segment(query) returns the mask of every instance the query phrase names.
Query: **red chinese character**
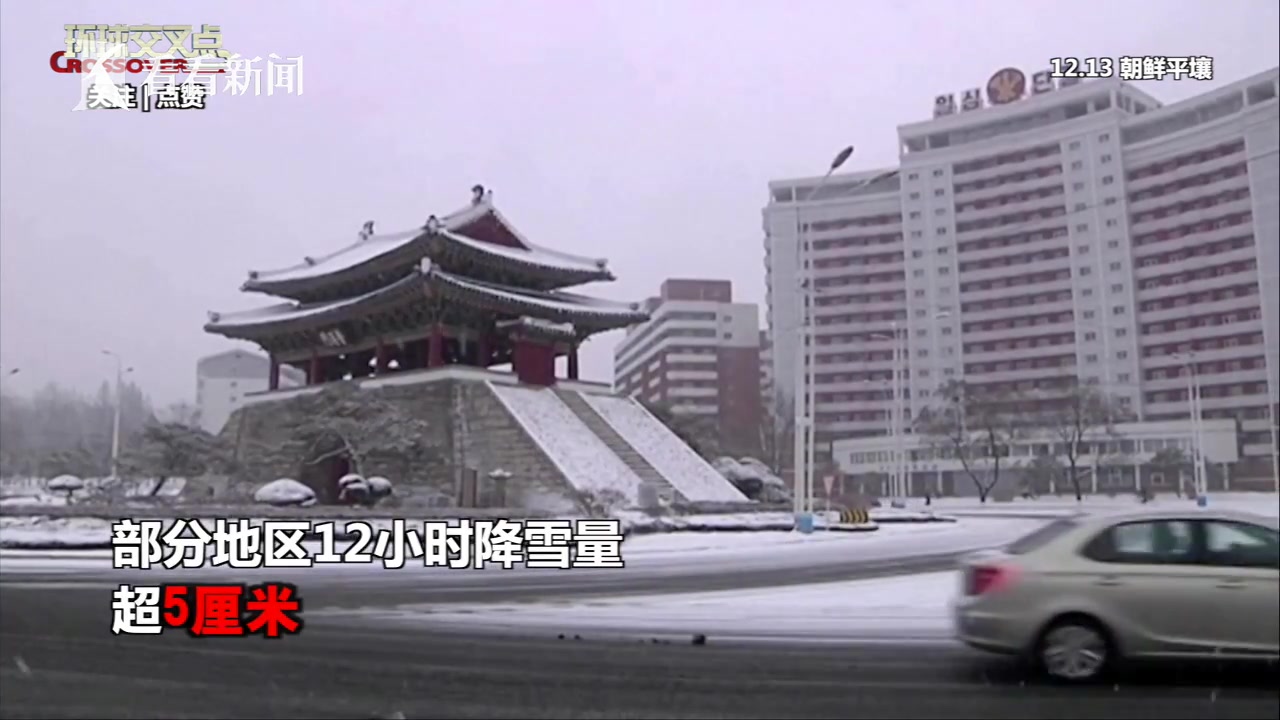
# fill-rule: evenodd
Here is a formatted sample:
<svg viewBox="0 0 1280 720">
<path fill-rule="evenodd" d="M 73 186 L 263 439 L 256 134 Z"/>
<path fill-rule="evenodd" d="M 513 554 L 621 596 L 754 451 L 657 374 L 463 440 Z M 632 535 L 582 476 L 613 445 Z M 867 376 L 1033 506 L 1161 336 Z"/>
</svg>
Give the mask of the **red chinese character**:
<svg viewBox="0 0 1280 720">
<path fill-rule="evenodd" d="M 163 621 L 165 625 L 176 628 L 182 628 L 187 626 L 191 618 L 188 596 L 189 587 L 185 585 L 164 585 L 162 597 L 163 613 Z"/>
<path fill-rule="evenodd" d="M 187 73 L 187 61 L 182 58 L 166 58 L 160 60 L 160 72 L 171 74 Z"/>
<path fill-rule="evenodd" d="M 253 599 L 246 601 L 245 607 L 250 616 L 247 625 L 248 632 L 255 633 L 261 631 L 267 638 L 279 638 L 283 633 L 296 634 L 302 629 L 303 621 L 298 615 L 302 609 L 302 601 L 297 596 L 296 588 L 292 584 L 271 582 L 252 587 L 250 591 Z"/>
<path fill-rule="evenodd" d="M 195 610 L 191 633 L 197 636 L 234 636 L 243 635 L 245 631 L 241 621 L 241 603 L 244 587 L 239 585 L 195 585 Z"/>
</svg>

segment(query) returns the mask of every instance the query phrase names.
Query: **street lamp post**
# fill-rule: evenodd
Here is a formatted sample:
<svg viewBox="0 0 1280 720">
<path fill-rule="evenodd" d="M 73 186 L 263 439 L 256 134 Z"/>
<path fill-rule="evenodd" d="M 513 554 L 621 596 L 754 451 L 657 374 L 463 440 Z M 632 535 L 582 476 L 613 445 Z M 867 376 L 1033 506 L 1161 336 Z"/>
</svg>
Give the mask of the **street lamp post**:
<svg viewBox="0 0 1280 720">
<path fill-rule="evenodd" d="M 1198 498 L 1207 493 L 1207 482 L 1201 420 L 1201 407 L 1199 382 L 1194 353 L 1174 355 L 1182 362 L 1187 384 L 1188 417 L 1192 450 L 1191 456 L 1193 475 L 1193 484 Z"/>
<path fill-rule="evenodd" d="M 114 479 L 119 477 L 119 457 L 120 429 L 122 405 L 122 390 L 124 373 L 132 372 L 132 368 L 125 368 L 121 357 L 116 353 L 105 348 L 102 353 L 113 358 L 116 363 L 115 398 L 113 416 L 111 453 L 111 475 Z"/>
<path fill-rule="evenodd" d="M 804 199 L 795 202 L 796 244 L 796 267 L 799 278 L 797 339 L 794 357 L 793 401 L 795 434 L 793 453 L 793 505 L 798 527 L 806 529 L 811 527 L 813 479 L 812 474 L 815 423 L 812 358 L 813 316 L 811 297 L 813 282 L 812 262 L 805 263 L 807 224 L 802 222 L 801 205 L 811 200 L 830 178 L 853 154 L 854 148 L 850 146 L 841 150 L 833 159 L 821 180 L 805 194 Z"/>
</svg>

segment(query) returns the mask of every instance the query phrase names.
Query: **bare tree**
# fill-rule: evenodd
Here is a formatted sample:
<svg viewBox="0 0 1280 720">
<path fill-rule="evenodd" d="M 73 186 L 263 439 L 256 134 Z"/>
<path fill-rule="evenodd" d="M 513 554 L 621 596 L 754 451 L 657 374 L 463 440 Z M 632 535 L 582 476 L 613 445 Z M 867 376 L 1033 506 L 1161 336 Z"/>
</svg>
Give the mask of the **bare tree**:
<svg viewBox="0 0 1280 720">
<path fill-rule="evenodd" d="M 200 423 L 200 409 L 194 404 L 184 401 L 179 401 L 168 405 L 160 415 L 164 422 L 182 425 L 190 427 L 198 427 Z"/>
<path fill-rule="evenodd" d="M 760 426 L 760 444 L 764 457 L 760 458 L 775 472 L 779 472 L 783 468 L 790 466 L 794 448 L 795 417 L 792 406 L 786 397 L 779 393 L 774 396 L 770 411 L 765 413 Z"/>
<path fill-rule="evenodd" d="M 192 427 L 180 422 L 169 422 L 149 425 L 141 433 L 138 443 L 122 459 L 122 463 L 128 472 L 157 478 L 148 495 L 157 496 L 170 478 L 177 477 L 195 477 L 210 471 L 220 471 L 229 469 L 231 454 L 228 448 L 216 437 L 197 427 Z"/>
<path fill-rule="evenodd" d="M 1035 495 L 1041 494 L 1042 490 L 1047 491 L 1054 485 L 1063 472 L 1062 465 L 1053 454 L 1037 454 L 1023 469 L 1026 479 L 1026 492 Z"/>
<path fill-rule="evenodd" d="M 292 459 L 310 465 L 318 465 L 333 458 L 344 457 L 349 461 L 353 472 L 364 475 L 369 458 L 376 456 L 409 464 L 421 459 L 434 450 L 426 440 L 431 437 L 431 429 L 428 423 L 409 414 L 398 404 L 388 401 L 375 391 L 362 390 L 349 383 L 336 383 L 327 386 L 320 392 L 294 398 L 290 416 L 294 420 L 286 429 L 289 438 L 276 449 Z"/>
<path fill-rule="evenodd" d="M 1151 467 L 1166 477 L 1173 476 L 1175 480 L 1174 484 L 1175 492 L 1179 497 L 1183 494 L 1184 486 L 1184 469 L 1191 463 L 1183 449 L 1176 447 L 1166 447 L 1156 452 L 1149 463 Z"/>
<path fill-rule="evenodd" d="M 1007 467 L 1011 442 L 1018 436 L 1020 429 L 1016 396 L 1006 392 L 985 390 L 967 386 L 962 382 L 951 381 L 939 390 L 940 406 L 922 414 L 916 425 L 934 450 L 943 456 L 957 460 L 978 491 L 980 501 L 985 503 L 991 491 L 998 485 L 1002 469 Z"/>
<path fill-rule="evenodd" d="M 1054 453 L 1061 456 L 1065 462 L 1059 463 L 1065 480 L 1072 487 L 1077 501 L 1083 500 L 1081 485 L 1082 472 L 1081 461 L 1091 453 L 1090 443 L 1104 442 L 1118 437 L 1114 427 L 1114 419 L 1119 413 L 1119 401 L 1094 385 L 1079 385 L 1072 388 L 1063 401 L 1052 403 L 1049 408 L 1033 415 L 1030 419 L 1033 424 L 1049 433 L 1055 443 L 1061 445 L 1062 453 Z"/>
</svg>

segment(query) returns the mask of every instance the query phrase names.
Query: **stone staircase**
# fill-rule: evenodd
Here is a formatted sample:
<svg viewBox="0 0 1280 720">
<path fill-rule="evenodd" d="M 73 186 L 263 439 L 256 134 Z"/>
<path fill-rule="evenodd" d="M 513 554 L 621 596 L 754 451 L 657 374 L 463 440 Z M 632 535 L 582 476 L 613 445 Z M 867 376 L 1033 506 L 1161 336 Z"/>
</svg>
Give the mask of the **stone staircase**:
<svg viewBox="0 0 1280 720">
<path fill-rule="evenodd" d="M 684 503 L 688 501 L 677 490 L 620 435 L 584 400 L 579 392 L 564 390 L 555 390 L 556 394 L 589 429 L 643 481 L 654 489 L 659 497 L 670 503 Z"/>
</svg>

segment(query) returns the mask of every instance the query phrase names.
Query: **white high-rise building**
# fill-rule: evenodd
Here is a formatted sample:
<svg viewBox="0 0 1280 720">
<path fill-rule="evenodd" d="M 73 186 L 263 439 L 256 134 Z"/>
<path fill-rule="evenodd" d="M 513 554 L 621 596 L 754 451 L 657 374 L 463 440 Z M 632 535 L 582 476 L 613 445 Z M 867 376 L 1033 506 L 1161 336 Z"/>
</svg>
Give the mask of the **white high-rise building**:
<svg viewBox="0 0 1280 720">
<path fill-rule="evenodd" d="M 958 113 L 948 95 L 938 98 L 937 118 L 900 126 L 901 167 L 834 177 L 810 198 L 819 178 L 775 181 L 765 211 L 768 323 L 774 344 L 773 373 L 779 392 L 791 393 L 799 306 L 797 237 L 804 237 L 814 274 L 817 426 L 821 438 L 853 438 L 885 433 L 890 409 L 894 327 L 904 334 L 909 412 L 917 415 L 946 381 L 1054 395 L 1078 381 L 1095 381 L 1120 397 L 1145 421 L 1175 420 L 1189 416 L 1183 365 L 1195 364 L 1206 419 L 1237 419 L 1244 458 L 1267 459 L 1272 449 L 1267 409 L 1276 407 L 1280 246 L 1280 130 L 1277 117 L 1280 71 L 1274 69 L 1167 107 L 1132 85 L 1111 78 L 1056 87 L 1046 76 L 993 78 L 986 93 L 968 92 Z"/>
<path fill-rule="evenodd" d="M 219 433 L 232 413 L 243 404 L 245 395 L 268 390 L 271 365 L 269 358 L 241 349 L 236 349 L 204 357 L 197 361 L 197 388 L 196 403 L 199 413 L 199 423 L 202 428 L 213 434 Z M 281 367 L 281 388 L 305 384 L 305 374 L 292 367 Z"/>
</svg>

